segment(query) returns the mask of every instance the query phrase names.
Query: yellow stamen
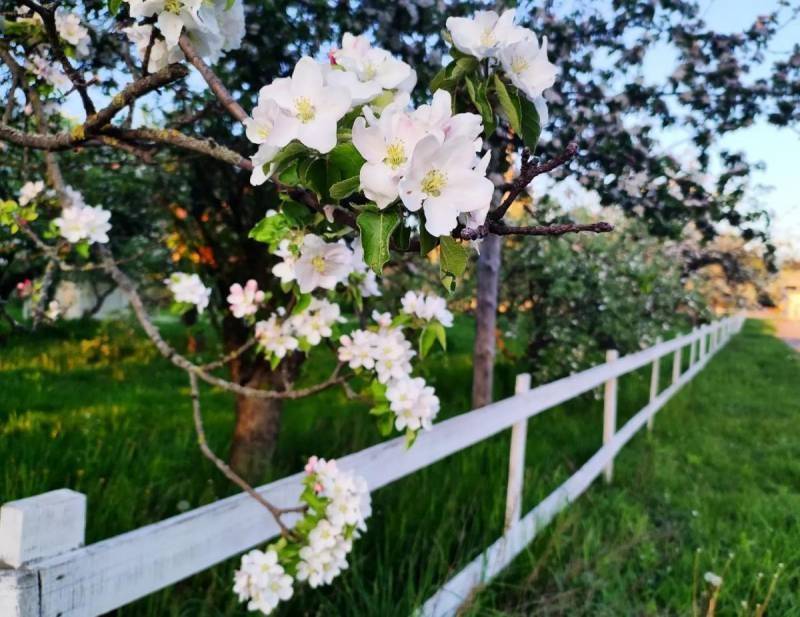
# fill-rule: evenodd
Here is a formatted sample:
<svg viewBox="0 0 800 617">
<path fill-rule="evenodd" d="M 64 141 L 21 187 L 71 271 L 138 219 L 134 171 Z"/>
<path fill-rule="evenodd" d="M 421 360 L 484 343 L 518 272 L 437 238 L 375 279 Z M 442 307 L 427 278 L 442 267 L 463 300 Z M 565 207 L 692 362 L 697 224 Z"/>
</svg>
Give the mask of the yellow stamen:
<svg viewBox="0 0 800 617">
<path fill-rule="evenodd" d="M 495 43 L 495 38 L 493 28 L 486 28 L 483 32 L 480 38 L 481 44 L 486 47 L 492 47 Z"/>
<path fill-rule="evenodd" d="M 421 184 L 422 192 L 430 196 L 436 197 L 440 196 L 442 190 L 445 186 L 447 181 L 446 175 L 441 171 L 437 169 L 431 169 L 423 178 Z"/>
<path fill-rule="evenodd" d="M 401 142 L 395 142 L 388 145 L 386 149 L 386 156 L 384 159 L 384 163 L 396 170 L 408 160 L 405 154 L 404 144 Z"/>
<path fill-rule="evenodd" d="M 325 259 L 321 256 L 315 256 L 311 261 L 312 265 L 317 272 L 322 273 L 325 271 Z"/>
<path fill-rule="evenodd" d="M 525 58 L 517 56 L 512 59 L 511 65 L 511 69 L 515 74 L 519 74 L 523 72 L 528 69 L 529 65 L 528 61 Z"/>
<path fill-rule="evenodd" d="M 307 123 L 314 119 L 316 112 L 314 106 L 308 98 L 304 97 L 299 97 L 293 102 L 295 103 L 296 115 L 299 120 L 304 123 Z"/>
<path fill-rule="evenodd" d="M 164 5 L 165 11 L 175 14 L 180 14 L 182 6 L 181 0 L 166 0 Z"/>
</svg>

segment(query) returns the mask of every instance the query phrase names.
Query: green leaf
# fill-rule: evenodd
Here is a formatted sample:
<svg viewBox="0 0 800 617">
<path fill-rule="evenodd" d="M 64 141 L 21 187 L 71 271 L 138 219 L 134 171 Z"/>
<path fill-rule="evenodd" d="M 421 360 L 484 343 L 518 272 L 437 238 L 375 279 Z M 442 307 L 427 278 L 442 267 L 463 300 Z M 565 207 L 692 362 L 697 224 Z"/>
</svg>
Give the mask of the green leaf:
<svg viewBox="0 0 800 617">
<path fill-rule="evenodd" d="M 300 294 L 298 297 L 297 302 L 291 313 L 293 315 L 297 315 L 304 311 L 310 304 L 312 299 L 312 294 Z"/>
<path fill-rule="evenodd" d="M 389 403 L 382 403 L 373 407 L 369 412 L 370 415 L 379 416 L 392 412 L 388 404 Z"/>
<path fill-rule="evenodd" d="M 447 347 L 446 334 L 445 327 L 441 323 L 437 322 L 429 326 L 434 329 L 438 341 L 443 351 L 446 351 Z"/>
<path fill-rule="evenodd" d="M 518 97 L 510 93 L 502 79 L 496 73 L 494 76 L 494 89 L 503 112 L 511 127 L 518 135 L 522 135 L 520 103 Z"/>
<path fill-rule="evenodd" d="M 114 16 L 118 13 L 120 5 L 122 0 L 108 0 L 108 8 L 110 13 Z"/>
<path fill-rule="evenodd" d="M 539 115 L 534 104 L 521 92 L 517 91 L 517 97 L 519 102 L 521 113 L 521 136 L 525 144 L 532 153 L 534 151 L 539 140 L 541 132 L 541 125 Z"/>
<path fill-rule="evenodd" d="M 419 340 L 419 352 L 420 358 L 425 358 L 436 340 L 436 334 L 433 328 L 429 325 L 422 330 Z"/>
<path fill-rule="evenodd" d="M 283 198 L 281 205 L 281 211 L 291 226 L 298 227 L 303 227 L 313 218 L 313 214 L 310 212 L 308 207 L 289 198 Z"/>
<path fill-rule="evenodd" d="M 424 213 L 420 211 L 419 213 L 420 223 L 419 227 L 420 245 L 420 255 L 425 256 L 439 244 L 439 238 L 431 234 L 426 230 Z"/>
<path fill-rule="evenodd" d="M 359 190 L 360 186 L 360 179 L 358 175 L 346 179 L 335 183 L 330 188 L 330 197 L 338 201 L 345 198 Z"/>
<path fill-rule="evenodd" d="M 432 93 L 441 88 L 441 84 L 447 79 L 447 67 L 444 67 L 434 76 L 430 82 L 429 87 Z"/>
<path fill-rule="evenodd" d="M 271 247 L 277 246 L 291 231 L 289 221 L 283 213 L 277 213 L 270 216 L 266 216 L 255 225 L 249 232 L 248 237 L 260 242 L 266 243 Z"/>
<path fill-rule="evenodd" d="M 364 260 L 377 274 L 381 274 L 384 264 L 390 259 L 389 244 L 391 236 L 401 219 L 396 211 L 386 209 L 381 211 L 365 210 L 358 216 L 356 221 L 361 233 L 361 241 L 364 252 Z"/>
<path fill-rule="evenodd" d="M 410 449 L 416 441 L 418 435 L 418 431 L 414 431 L 410 429 L 407 429 L 405 435 L 405 445 L 407 449 Z"/>
<path fill-rule="evenodd" d="M 77 254 L 81 257 L 85 259 L 89 258 L 90 247 L 88 241 L 82 241 L 74 245 L 75 250 Z"/>
<path fill-rule="evenodd" d="M 479 63 L 477 59 L 471 56 L 466 56 L 456 60 L 448 66 L 450 66 L 449 78 L 458 81 L 464 76 L 475 71 L 478 67 Z"/>
<path fill-rule="evenodd" d="M 378 417 L 377 423 L 379 432 L 381 436 L 386 437 L 390 435 L 394 427 L 394 414 L 385 414 Z"/>
<path fill-rule="evenodd" d="M 456 279 L 464 273 L 468 259 L 468 254 L 466 248 L 450 236 L 440 236 L 440 278 L 443 285 L 450 291 L 455 290 Z"/>
<path fill-rule="evenodd" d="M 348 179 L 359 175 L 361 168 L 365 162 L 365 160 L 352 143 L 342 143 L 333 148 L 328 156 L 329 166 L 329 175 L 335 183 L 343 179 Z"/>
<path fill-rule="evenodd" d="M 484 131 L 487 135 L 492 133 L 495 127 L 494 114 L 491 104 L 488 98 L 486 84 L 481 81 L 477 83 L 467 75 L 465 82 L 468 94 L 473 104 L 481 116 L 484 126 Z"/>
</svg>

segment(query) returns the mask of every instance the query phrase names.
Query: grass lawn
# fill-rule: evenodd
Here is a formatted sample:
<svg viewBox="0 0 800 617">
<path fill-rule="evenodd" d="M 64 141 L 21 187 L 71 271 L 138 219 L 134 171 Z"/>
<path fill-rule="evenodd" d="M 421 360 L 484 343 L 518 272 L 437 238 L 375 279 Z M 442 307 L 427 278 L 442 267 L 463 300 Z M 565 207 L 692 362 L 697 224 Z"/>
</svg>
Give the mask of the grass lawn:
<svg viewBox="0 0 800 617">
<path fill-rule="evenodd" d="M 701 570 L 720 570 L 729 550 L 738 553 L 726 574 L 719 615 L 734 615 L 759 571 L 771 575 L 779 561 L 787 564 L 769 614 L 797 615 L 800 551 L 800 397 L 800 362 L 787 347 L 752 323 L 658 416 L 653 437 L 638 436 L 619 456 L 613 487 L 597 485 L 535 541 L 504 578 L 478 596 L 469 611 L 473 615 L 634 615 L 691 614 L 692 564 L 696 547 L 702 547 Z M 65 325 L 34 337 L 7 336 L 0 344 L 0 502 L 63 487 L 83 491 L 89 497 L 88 542 L 96 541 L 204 504 L 235 491 L 198 452 L 192 431 L 186 377 L 168 364 L 127 324 L 100 325 L 82 322 Z M 375 493 L 370 529 L 354 550 L 351 569 L 329 589 L 301 592 L 276 613 L 280 615 L 404 616 L 500 534 L 504 504 L 508 436 L 504 433 Z M 350 403 L 337 390 L 287 404 L 274 466 L 266 480 L 298 470 L 307 455 L 340 456 L 380 441 L 365 408 Z M 532 506 L 590 456 L 600 443 L 602 416 L 600 400 L 587 395 L 534 419 L 530 424 L 525 510 Z M 247 615 L 229 591 L 235 559 L 119 610 L 118 615 L 165 616 Z M 469 409 L 471 327 L 463 321 L 450 333 L 451 354 L 431 357 L 421 371 L 437 387 L 446 417 Z M 202 396 L 211 445 L 224 454 L 233 425 L 231 398 L 207 387 Z M 622 378 L 620 390 L 620 423 L 629 417 L 647 400 L 647 371 Z M 509 394 L 514 377 L 510 366 L 499 367 L 498 395 Z M 165 331 L 180 346 L 180 333 L 166 324 Z M 671 363 L 665 361 L 663 383 L 667 382 Z"/>
</svg>

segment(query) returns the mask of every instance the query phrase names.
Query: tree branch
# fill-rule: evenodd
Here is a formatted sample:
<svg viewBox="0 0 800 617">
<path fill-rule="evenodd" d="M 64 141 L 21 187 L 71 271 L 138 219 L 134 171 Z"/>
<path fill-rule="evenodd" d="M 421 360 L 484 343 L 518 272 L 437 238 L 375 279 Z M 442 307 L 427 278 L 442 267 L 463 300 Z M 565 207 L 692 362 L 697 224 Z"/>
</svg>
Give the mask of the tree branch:
<svg viewBox="0 0 800 617">
<path fill-rule="evenodd" d="M 560 236 L 568 233 L 587 232 L 604 233 L 613 231 L 614 227 L 610 223 L 602 222 L 587 224 L 576 224 L 572 223 L 543 226 L 508 226 L 500 221 L 489 221 L 475 229 L 467 228 L 461 230 L 459 234 L 460 239 L 467 240 L 475 240 L 483 238 L 490 234 L 501 236 L 511 235 L 534 236 Z"/>
<path fill-rule="evenodd" d="M 196 374 L 189 371 L 189 377 L 194 424 L 198 440 L 198 444 L 204 456 L 212 461 L 225 477 L 238 486 L 270 512 L 280 529 L 281 535 L 285 537 L 291 537 L 295 534 L 284 524 L 281 518 L 284 514 L 306 511 L 306 505 L 294 508 L 279 508 L 267 500 L 220 458 L 215 454 L 208 444 L 203 423 L 197 378 Z"/>
<path fill-rule="evenodd" d="M 244 122 L 249 116 L 242 107 L 238 104 L 220 79 L 208 65 L 203 61 L 194 48 L 186 34 L 182 34 L 179 40 L 179 45 L 187 59 L 200 73 L 210 88 L 228 112 L 239 122 Z"/>
<path fill-rule="evenodd" d="M 551 160 L 539 165 L 535 165 L 528 157 L 527 153 L 523 153 L 523 159 L 519 176 L 508 186 L 508 194 L 501 204 L 494 210 L 488 214 L 488 218 L 492 220 L 498 221 L 503 218 L 509 208 L 520 194 L 530 183 L 536 176 L 547 173 L 560 166 L 568 162 L 577 155 L 578 147 L 576 143 L 572 142 L 565 149 L 565 150 Z"/>
</svg>

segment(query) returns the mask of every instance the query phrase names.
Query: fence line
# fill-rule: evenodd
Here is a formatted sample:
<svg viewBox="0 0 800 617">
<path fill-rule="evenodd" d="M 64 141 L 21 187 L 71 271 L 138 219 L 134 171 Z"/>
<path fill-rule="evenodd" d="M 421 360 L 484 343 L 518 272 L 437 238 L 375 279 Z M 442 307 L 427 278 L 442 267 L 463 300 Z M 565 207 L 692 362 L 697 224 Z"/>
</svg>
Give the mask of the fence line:
<svg viewBox="0 0 800 617">
<path fill-rule="evenodd" d="M 362 474 L 373 491 L 513 426 L 504 536 L 426 602 L 422 612 L 429 616 L 452 615 L 476 586 L 485 583 L 507 564 L 557 512 L 582 493 L 603 469 L 610 467 L 617 452 L 683 384 L 689 381 L 742 324 L 743 317 L 731 317 L 687 334 L 531 390 L 529 377 L 519 377 L 515 396 L 443 421 L 421 436 L 408 452 L 401 437 L 338 459 L 341 467 Z M 0 598 L 0 615 L 12 617 L 87 617 L 105 613 L 172 584 L 277 536 L 277 525 L 250 496 L 240 494 L 84 547 L 86 496 L 64 489 L 4 504 L 0 510 L 0 563 Z M 573 476 L 521 520 L 520 511 L 527 419 L 674 352 L 678 362 L 672 385 L 657 395 L 657 380 L 648 405 L 618 431 L 611 430 L 599 451 Z M 302 490 L 300 473 L 260 487 L 257 491 L 281 508 L 295 505 Z M 698 343 L 697 361 L 680 375 L 682 348 Z M 606 385 L 606 406 L 615 413 L 616 399 Z"/>
</svg>

